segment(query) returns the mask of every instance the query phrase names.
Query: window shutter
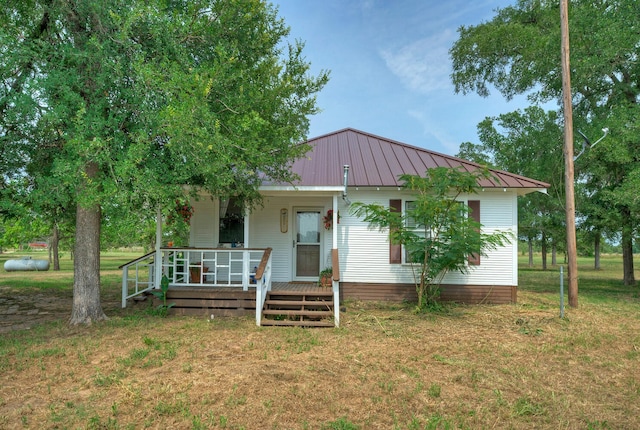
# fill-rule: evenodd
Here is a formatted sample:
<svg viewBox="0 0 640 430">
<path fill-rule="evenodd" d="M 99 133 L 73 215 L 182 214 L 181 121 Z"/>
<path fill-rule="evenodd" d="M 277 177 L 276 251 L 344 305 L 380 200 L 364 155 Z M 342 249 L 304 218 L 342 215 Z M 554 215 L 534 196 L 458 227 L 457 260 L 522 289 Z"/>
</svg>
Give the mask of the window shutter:
<svg viewBox="0 0 640 430">
<path fill-rule="evenodd" d="M 480 223 L 480 200 L 468 200 L 468 206 L 470 210 L 470 215 L 475 222 Z M 473 253 L 469 254 L 468 259 L 468 263 L 471 265 L 480 265 L 480 253 L 478 249 L 478 252 Z"/>
<path fill-rule="evenodd" d="M 402 245 L 392 243 L 391 238 L 389 240 L 389 264 L 402 264 Z M 389 201 L 389 206 L 391 211 L 398 212 L 402 212 L 402 200 L 398 199 L 394 199 Z"/>
</svg>

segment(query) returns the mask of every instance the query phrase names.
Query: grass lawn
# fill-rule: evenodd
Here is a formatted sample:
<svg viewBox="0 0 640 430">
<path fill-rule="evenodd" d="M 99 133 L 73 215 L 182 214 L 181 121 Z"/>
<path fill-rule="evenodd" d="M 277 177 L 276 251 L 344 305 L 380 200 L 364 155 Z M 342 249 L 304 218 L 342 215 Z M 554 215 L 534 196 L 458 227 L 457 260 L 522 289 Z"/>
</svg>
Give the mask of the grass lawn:
<svg viewBox="0 0 640 430">
<path fill-rule="evenodd" d="M 414 315 L 412 305 L 346 302 L 339 329 L 309 329 L 255 326 L 254 318 L 218 318 L 156 317 L 143 308 L 120 310 L 120 273 L 116 267 L 133 256 L 129 254 L 105 254 L 103 260 L 103 302 L 110 321 L 89 327 L 69 327 L 63 318 L 34 326 L 27 330 L 5 332 L 0 341 L 0 429 L 34 428 L 140 429 L 144 428 L 227 429 L 459 429 L 495 428 L 610 429 L 640 428 L 640 288 L 621 285 L 622 258 L 604 257 L 601 271 L 592 270 L 592 260 L 579 260 L 579 309 L 566 309 L 566 319 L 559 319 L 559 269 L 527 268 L 525 259 L 521 260 L 518 305 L 449 306 L 442 314 Z M 68 258 L 61 272 L 0 273 L 0 300 L 16 294 L 70 300 L 72 296 L 72 272 Z M 12 256 L 0 255 L 0 264 Z M 0 317 L 8 311 L 0 306 Z"/>
</svg>

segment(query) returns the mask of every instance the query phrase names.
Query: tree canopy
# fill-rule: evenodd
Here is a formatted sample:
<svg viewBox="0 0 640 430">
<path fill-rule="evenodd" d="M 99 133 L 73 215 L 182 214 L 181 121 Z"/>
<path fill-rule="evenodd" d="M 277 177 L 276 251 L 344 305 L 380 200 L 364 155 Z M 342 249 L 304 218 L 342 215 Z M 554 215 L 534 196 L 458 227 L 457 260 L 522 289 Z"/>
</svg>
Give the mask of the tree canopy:
<svg viewBox="0 0 640 430">
<path fill-rule="evenodd" d="M 555 111 L 545 112 L 541 107 L 531 106 L 526 109 L 487 118 L 478 125 L 480 144 L 466 143 L 462 145 L 459 156 L 527 177 L 535 178 L 550 183 L 548 194 L 532 193 L 520 198 L 518 202 L 518 212 L 520 220 L 519 236 L 530 242 L 536 239 L 541 241 L 543 253 L 543 267 L 546 268 L 546 245 L 549 240 L 555 245 L 562 242 L 564 238 L 564 182 L 562 152 L 562 132 L 560 119 Z"/>
<path fill-rule="evenodd" d="M 72 323 L 84 323 L 104 318 L 99 302 L 99 243 L 101 208 L 106 203 L 123 211 L 154 211 L 158 205 L 169 206 L 187 191 L 205 190 L 215 196 L 239 196 L 248 203 L 258 198 L 257 187 L 264 176 L 283 181 L 292 179 L 287 163 L 307 150 L 300 142 L 307 136 L 308 116 L 317 112 L 315 95 L 329 79 L 326 71 L 311 77 L 301 42 L 286 44 L 289 29 L 272 6 L 259 0 L 115 0 L 107 3 L 96 0 L 29 0 L 21 2 L 3 2 L 0 11 L 0 151 L 12 161 L 0 164 L 4 181 L 26 176 L 30 179 L 29 193 L 39 202 L 57 202 L 64 210 L 75 211 L 75 272 Z"/>
<path fill-rule="evenodd" d="M 637 233 L 638 217 L 638 198 L 634 190 L 640 176 L 640 140 L 637 130 L 639 122 L 640 66 L 637 60 L 640 53 L 640 4 L 634 0 L 573 0 L 569 11 L 571 74 L 573 100 L 574 124 L 588 136 L 600 135 L 600 129 L 609 128 L 611 133 L 604 141 L 580 158 L 576 165 L 577 176 L 588 185 L 589 195 L 603 194 L 597 198 L 612 208 L 606 224 L 621 226 L 624 260 L 624 280 L 626 284 L 634 284 L 632 244 L 633 235 Z M 532 102 L 560 101 L 562 94 L 562 78 L 560 56 L 560 16 L 558 3 L 546 0 L 519 0 L 515 5 L 498 10 L 492 20 L 476 26 L 459 28 L 459 38 L 450 51 L 453 62 L 452 78 L 456 91 L 464 93 L 474 92 L 486 97 L 493 86 L 508 99 L 518 94 L 527 94 Z"/>
</svg>

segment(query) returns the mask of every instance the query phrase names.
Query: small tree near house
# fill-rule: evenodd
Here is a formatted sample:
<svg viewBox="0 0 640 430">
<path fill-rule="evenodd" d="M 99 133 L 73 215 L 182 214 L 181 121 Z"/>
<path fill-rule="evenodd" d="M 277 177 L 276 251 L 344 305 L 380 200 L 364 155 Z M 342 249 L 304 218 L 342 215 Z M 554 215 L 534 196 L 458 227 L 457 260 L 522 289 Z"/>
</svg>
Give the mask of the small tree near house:
<svg viewBox="0 0 640 430">
<path fill-rule="evenodd" d="M 510 237 L 509 233 L 499 232 L 488 234 L 482 232 L 480 223 L 470 216 L 470 208 L 458 199 L 463 195 L 475 194 L 479 189 L 478 181 L 490 177 L 488 170 L 479 170 L 472 173 L 462 170 L 439 167 L 427 171 L 424 177 L 416 175 L 401 175 L 400 179 L 404 182 L 403 187 L 415 196 L 415 200 L 406 205 L 404 213 L 378 204 L 367 204 L 356 202 L 352 205 L 352 213 L 368 222 L 370 227 L 381 230 L 389 230 L 391 243 L 403 245 L 407 262 L 412 264 L 418 300 L 417 311 L 421 312 L 437 307 L 440 291 L 440 284 L 447 273 L 454 271 L 465 273 L 471 270 L 468 261 L 471 256 L 484 255 L 488 251 L 503 245 Z"/>
</svg>

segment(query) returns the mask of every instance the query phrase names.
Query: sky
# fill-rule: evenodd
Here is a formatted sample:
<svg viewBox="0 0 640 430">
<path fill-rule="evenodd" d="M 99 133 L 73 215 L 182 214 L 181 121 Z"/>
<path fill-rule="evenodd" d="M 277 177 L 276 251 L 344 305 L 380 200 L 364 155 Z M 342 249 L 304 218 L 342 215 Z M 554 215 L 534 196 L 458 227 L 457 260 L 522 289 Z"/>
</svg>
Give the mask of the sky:
<svg viewBox="0 0 640 430">
<path fill-rule="evenodd" d="M 487 117 L 522 109 L 528 105 L 523 95 L 508 102 L 495 90 L 487 99 L 473 94 L 455 94 L 450 77 L 452 70 L 448 52 L 458 37 L 457 29 L 461 26 L 475 25 L 491 20 L 495 15 L 495 9 L 514 4 L 514 0 L 271 0 L 291 30 L 290 38 L 305 41 L 304 57 L 311 65 L 311 73 L 316 75 L 322 70 L 330 70 L 330 81 L 318 95 L 318 105 L 322 112 L 310 117 L 309 139 L 349 127 L 441 153 L 455 156 L 462 142 L 479 143 L 476 126 Z"/>
</svg>

